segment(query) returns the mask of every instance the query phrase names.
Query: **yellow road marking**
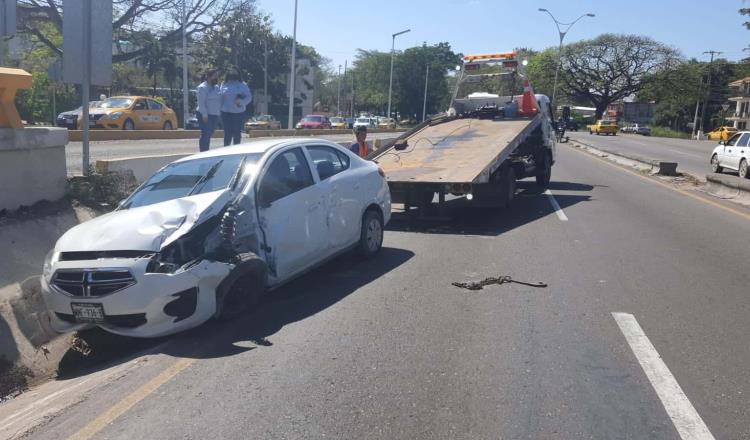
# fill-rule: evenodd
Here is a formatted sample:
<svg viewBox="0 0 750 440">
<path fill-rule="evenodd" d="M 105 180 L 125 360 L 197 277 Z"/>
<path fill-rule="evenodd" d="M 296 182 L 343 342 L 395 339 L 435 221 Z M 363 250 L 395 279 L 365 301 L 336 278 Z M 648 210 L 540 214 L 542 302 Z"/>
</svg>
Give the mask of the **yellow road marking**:
<svg viewBox="0 0 750 440">
<path fill-rule="evenodd" d="M 194 363 L 196 359 L 190 359 L 182 358 L 151 380 L 126 397 L 107 411 L 85 426 L 80 430 L 68 438 L 68 440 L 87 440 L 91 438 L 130 409 L 139 402 L 155 391 L 161 386 Z"/>
<path fill-rule="evenodd" d="M 715 207 L 734 214 L 747 220 L 750 220 L 750 214 L 732 208 L 716 202 L 709 200 L 685 190 L 677 188 L 672 185 L 648 177 L 607 160 L 586 152 L 582 151 L 582 148 L 578 148 L 568 147 L 572 150 L 598 161 L 622 171 L 633 175 L 644 180 L 676 192 L 693 199 Z"/>
</svg>

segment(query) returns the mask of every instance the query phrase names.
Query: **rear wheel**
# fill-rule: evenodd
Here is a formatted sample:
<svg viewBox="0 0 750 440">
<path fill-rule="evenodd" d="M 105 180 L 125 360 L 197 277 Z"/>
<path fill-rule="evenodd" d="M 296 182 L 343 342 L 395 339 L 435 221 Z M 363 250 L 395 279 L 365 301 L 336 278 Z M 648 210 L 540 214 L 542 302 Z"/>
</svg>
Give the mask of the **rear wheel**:
<svg viewBox="0 0 750 440">
<path fill-rule="evenodd" d="M 711 158 L 711 168 L 713 173 L 722 173 L 724 168 L 720 166 L 717 153 L 716 155 L 715 153 Z"/>
<path fill-rule="evenodd" d="M 743 179 L 747 179 L 749 177 L 748 174 L 748 164 L 746 160 L 742 159 L 739 166 L 739 177 Z"/>
<path fill-rule="evenodd" d="M 515 196 L 516 190 L 516 176 L 515 171 L 512 167 L 508 167 L 501 175 L 501 198 L 500 203 L 502 207 L 509 207 Z"/>
<path fill-rule="evenodd" d="M 359 243 L 357 247 L 357 252 L 361 258 L 368 259 L 373 257 L 381 250 L 383 239 L 383 220 L 379 212 L 373 209 L 369 209 L 363 216 L 360 239 Z"/>
<path fill-rule="evenodd" d="M 163 126 L 163 130 L 171 130 L 173 129 L 173 125 L 172 125 L 171 121 L 166 121 Z"/>
</svg>

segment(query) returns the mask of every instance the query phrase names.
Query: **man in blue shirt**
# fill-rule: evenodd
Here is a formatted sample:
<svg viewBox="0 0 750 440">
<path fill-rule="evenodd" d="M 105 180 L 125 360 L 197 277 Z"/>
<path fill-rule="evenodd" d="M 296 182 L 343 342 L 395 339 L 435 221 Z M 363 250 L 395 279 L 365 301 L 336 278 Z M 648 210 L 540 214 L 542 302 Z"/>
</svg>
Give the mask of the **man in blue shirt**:
<svg viewBox="0 0 750 440">
<path fill-rule="evenodd" d="M 210 140 L 214 132 L 220 114 L 221 106 L 221 100 L 220 91 L 218 86 L 219 74 L 218 70 L 209 70 L 205 76 L 205 80 L 197 87 L 197 107 L 196 114 L 201 132 L 199 143 L 199 147 L 200 151 L 207 151 L 210 147 Z"/>
<path fill-rule="evenodd" d="M 233 144 L 235 145 L 241 143 L 241 135 L 244 122 L 247 105 L 249 105 L 252 99 L 251 93 L 246 83 L 242 81 L 238 72 L 234 71 L 227 74 L 225 80 L 220 89 L 221 97 L 221 114 L 224 133 L 224 147 Z"/>
</svg>

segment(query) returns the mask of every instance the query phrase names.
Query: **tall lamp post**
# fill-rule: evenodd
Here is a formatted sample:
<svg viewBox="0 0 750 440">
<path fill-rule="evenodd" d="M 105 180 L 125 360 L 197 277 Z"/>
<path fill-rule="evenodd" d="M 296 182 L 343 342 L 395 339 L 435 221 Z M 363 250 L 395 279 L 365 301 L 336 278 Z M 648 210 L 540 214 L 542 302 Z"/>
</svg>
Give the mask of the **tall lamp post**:
<svg viewBox="0 0 750 440">
<path fill-rule="evenodd" d="M 182 61 L 183 103 L 183 128 L 185 128 L 189 117 L 189 105 L 188 82 L 187 49 L 187 33 L 186 29 L 187 13 L 187 0 L 183 0 L 182 5 L 182 48 Z"/>
<path fill-rule="evenodd" d="M 400 35 L 410 32 L 410 29 L 409 29 L 396 33 L 392 35 L 392 48 L 391 55 L 390 78 L 389 84 L 388 103 L 388 112 L 386 117 L 391 118 L 391 101 L 392 95 L 393 73 L 394 65 L 395 43 L 395 38 Z"/>
<path fill-rule="evenodd" d="M 563 40 L 572 27 L 580 20 L 585 17 L 595 17 L 595 14 L 591 13 L 583 14 L 571 23 L 562 23 L 555 18 L 550 11 L 544 8 L 539 8 L 539 12 L 546 12 L 554 21 L 559 34 L 559 42 L 558 65 L 556 70 L 553 88 L 552 104 L 555 104 L 557 84 L 562 62 L 562 56 Z M 560 27 L 565 27 L 564 32 Z"/>
<path fill-rule="evenodd" d="M 294 127 L 293 123 L 294 109 L 294 100 L 296 76 L 296 44 L 297 22 L 298 0 L 295 0 L 294 15 L 294 22 L 293 35 L 291 59 L 291 68 L 289 80 L 290 84 L 288 122 L 288 129 L 293 129 Z"/>
</svg>

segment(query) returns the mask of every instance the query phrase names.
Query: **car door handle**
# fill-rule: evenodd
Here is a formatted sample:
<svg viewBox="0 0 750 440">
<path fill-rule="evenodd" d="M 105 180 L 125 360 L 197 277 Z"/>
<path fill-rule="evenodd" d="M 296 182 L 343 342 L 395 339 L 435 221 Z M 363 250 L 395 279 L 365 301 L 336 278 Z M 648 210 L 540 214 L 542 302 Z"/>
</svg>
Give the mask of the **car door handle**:
<svg viewBox="0 0 750 440">
<path fill-rule="evenodd" d="M 309 206 L 308 211 L 308 212 L 312 212 L 316 210 L 318 208 L 319 204 L 317 202 Z"/>
</svg>

